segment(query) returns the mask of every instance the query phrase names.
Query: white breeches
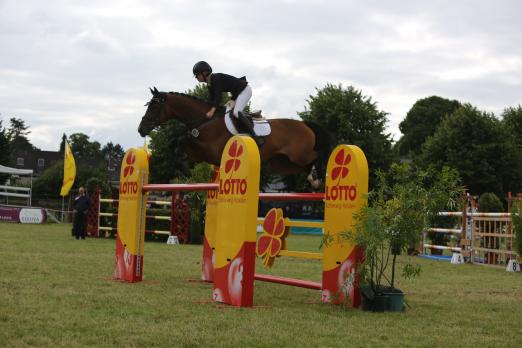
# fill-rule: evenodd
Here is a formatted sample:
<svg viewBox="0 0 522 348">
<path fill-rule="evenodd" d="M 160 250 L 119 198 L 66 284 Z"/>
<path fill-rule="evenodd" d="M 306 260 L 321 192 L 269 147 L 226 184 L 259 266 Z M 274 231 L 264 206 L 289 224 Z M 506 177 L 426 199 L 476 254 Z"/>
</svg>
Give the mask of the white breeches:
<svg viewBox="0 0 522 348">
<path fill-rule="evenodd" d="M 243 91 L 239 94 L 235 101 L 235 103 L 233 107 L 233 116 L 237 118 L 238 116 L 238 112 L 243 111 L 249 102 L 252 95 L 252 90 L 251 88 L 248 84 Z M 226 110 L 226 112 L 230 112 L 229 111 L 232 107 L 227 103 Z"/>
</svg>

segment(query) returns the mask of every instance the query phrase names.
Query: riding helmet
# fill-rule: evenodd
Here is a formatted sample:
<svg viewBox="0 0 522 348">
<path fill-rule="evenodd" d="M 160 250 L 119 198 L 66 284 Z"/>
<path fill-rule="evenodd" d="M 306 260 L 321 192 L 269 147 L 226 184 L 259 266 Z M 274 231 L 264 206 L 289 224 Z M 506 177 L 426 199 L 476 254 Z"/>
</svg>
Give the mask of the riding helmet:
<svg viewBox="0 0 522 348">
<path fill-rule="evenodd" d="M 204 61 L 200 61 L 196 63 L 193 68 L 193 73 L 195 76 L 201 73 L 208 72 L 208 74 L 212 73 L 212 69 L 210 65 L 206 62 Z"/>
</svg>

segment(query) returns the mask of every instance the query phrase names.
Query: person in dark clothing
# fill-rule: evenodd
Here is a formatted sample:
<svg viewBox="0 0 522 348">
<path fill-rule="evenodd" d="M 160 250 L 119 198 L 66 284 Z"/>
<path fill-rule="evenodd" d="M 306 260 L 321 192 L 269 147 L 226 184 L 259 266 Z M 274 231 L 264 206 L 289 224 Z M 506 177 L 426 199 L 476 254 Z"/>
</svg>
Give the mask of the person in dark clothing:
<svg viewBox="0 0 522 348">
<path fill-rule="evenodd" d="M 236 118 L 243 129 L 251 135 L 260 147 L 264 142 L 262 138 L 255 135 L 252 122 L 248 118 L 243 112 L 249 101 L 252 95 L 252 90 L 245 77 L 238 78 L 224 73 L 212 73 L 212 68 L 206 61 L 199 61 L 194 65 L 193 70 L 194 77 L 199 81 L 207 84 L 209 95 L 209 102 L 212 106 L 206 114 L 207 118 L 212 118 L 221 100 L 221 96 L 223 92 L 227 92 L 231 93 L 231 102 L 227 103 L 226 112 L 230 112 Z"/>
<path fill-rule="evenodd" d="M 85 218 L 88 210 L 90 206 L 90 200 L 86 194 L 84 187 L 80 187 L 78 196 L 74 199 L 73 210 L 74 214 L 73 227 L 73 233 L 76 239 L 85 239 L 86 231 L 86 225 Z"/>
</svg>

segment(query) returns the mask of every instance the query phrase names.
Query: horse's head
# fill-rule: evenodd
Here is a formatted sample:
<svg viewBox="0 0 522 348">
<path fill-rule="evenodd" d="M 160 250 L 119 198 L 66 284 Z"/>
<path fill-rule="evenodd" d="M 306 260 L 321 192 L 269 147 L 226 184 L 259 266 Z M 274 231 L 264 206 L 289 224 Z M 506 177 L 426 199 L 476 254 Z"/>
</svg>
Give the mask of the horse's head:
<svg viewBox="0 0 522 348">
<path fill-rule="evenodd" d="M 161 124 L 166 121 L 165 102 L 167 98 L 167 93 L 158 91 L 155 86 L 154 89 L 150 89 L 153 96 L 150 101 L 144 105 L 147 106 L 147 110 L 140 123 L 138 129 L 139 134 L 143 137 L 150 134 L 151 131 L 157 126 Z"/>
</svg>

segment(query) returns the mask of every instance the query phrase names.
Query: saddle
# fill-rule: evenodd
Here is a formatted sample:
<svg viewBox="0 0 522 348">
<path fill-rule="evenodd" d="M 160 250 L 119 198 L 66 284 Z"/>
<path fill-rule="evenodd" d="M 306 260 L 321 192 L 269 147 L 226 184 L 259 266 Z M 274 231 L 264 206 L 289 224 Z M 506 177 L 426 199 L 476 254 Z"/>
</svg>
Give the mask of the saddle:
<svg viewBox="0 0 522 348">
<path fill-rule="evenodd" d="M 262 116 L 260 111 L 252 113 L 243 113 L 247 118 L 250 124 L 253 128 L 256 135 L 261 136 L 266 136 L 270 134 L 271 130 L 270 124 L 269 124 L 267 119 Z M 225 123 L 228 130 L 233 134 L 237 134 L 244 130 L 242 125 L 238 121 L 235 117 L 231 117 L 230 114 L 225 114 Z"/>
<path fill-rule="evenodd" d="M 242 114 L 248 117 L 253 121 L 262 121 L 266 120 L 262 115 L 262 111 L 260 110 L 256 110 L 251 112 L 247 112 L 243 111 Z M 235 105 L 235 100 L 229 100 L 225 105 L 225 107 L 229 110 L 226 112 L 231 112 L 232 108 L 233 110 Z"/>
<path fill-rule="evenodd" d="M 254 121 L 261 120 L 265 120 L 265 119 L 262 115 L 262 111 L 260 110 L 255 110 L 255 111 L 247 113 L 246 112 L 247 116 L 251 117 Z"/>
</svg>

